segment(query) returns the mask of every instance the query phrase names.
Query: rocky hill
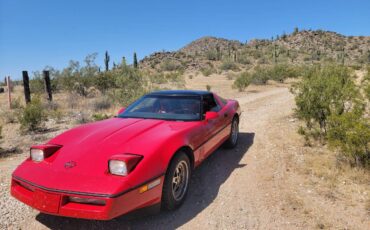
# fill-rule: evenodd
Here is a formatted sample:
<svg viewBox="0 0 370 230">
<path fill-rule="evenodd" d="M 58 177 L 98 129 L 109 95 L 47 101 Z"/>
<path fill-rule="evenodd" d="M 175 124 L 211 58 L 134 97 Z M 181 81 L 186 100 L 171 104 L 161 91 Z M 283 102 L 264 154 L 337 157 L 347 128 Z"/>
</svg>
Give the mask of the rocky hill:
<svg viewBox="0 0 370 230">
<path fill-rule="evenodd" d="M 185 46 L 177 51 L 171 52 L 157 52 L 141 60 L 141 68 L 148 69 L 154 71 L 171 71 L 180 69 L 187 70 L 199 70 L 207 68 L 220 69 L 247 69 L 253 66 L 260 65 L 266 65 L 278 63 L 305 64 L 310 64 L 320 62 L 335 62 L 348 65 L 361 65 L 370 63 L 370 36 L 345 36 L 334 32 L 319 30 L 303 30 L 301 31 L 296 31 L 290 34 L 284 34 L 271 39 L 253 39 L 246 43 L 238 41 L 212 37 L 204 37 L 196 40 Z"/>
</svg>

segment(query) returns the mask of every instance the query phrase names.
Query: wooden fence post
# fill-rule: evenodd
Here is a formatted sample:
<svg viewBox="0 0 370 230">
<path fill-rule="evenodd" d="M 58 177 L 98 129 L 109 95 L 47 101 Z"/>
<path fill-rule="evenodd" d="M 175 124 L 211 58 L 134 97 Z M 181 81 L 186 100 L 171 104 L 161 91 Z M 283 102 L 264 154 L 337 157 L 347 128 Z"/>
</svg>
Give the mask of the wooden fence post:
<svg viewBox="0 0 370 230">
<path fill-rule="evenodd" d="M 8 97 L 9 109 L 11 109 L 11 81 L 10 76 L 7 76 L 7 83 L 8 93 Z"/>
<path fill-rule="evenodd" d="M 48 95 L 48 100 L 51 101 L 52 101 L 52 97 L 51 84 L 50 80 L 49 71 L 43 71 L 44 78 L 45 88 L 46 91 Z"/>
<path fill-rule="evenodd" d="M 26 104 L 30 103 L 31 101 L 31 97 L 29 83 L 29 79 L 28 72 L 26 71 L 22 71 L 23 81 L 24 88 L 24 92 Z"/>
</svg>

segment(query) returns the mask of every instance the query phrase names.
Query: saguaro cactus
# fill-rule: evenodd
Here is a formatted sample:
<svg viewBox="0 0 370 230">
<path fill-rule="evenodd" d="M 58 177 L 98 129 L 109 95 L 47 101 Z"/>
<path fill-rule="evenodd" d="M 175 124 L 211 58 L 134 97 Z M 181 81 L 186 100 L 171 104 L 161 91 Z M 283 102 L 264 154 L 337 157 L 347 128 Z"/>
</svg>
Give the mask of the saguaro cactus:
<svg viewBox="0 0 370 230">
<path fill-rule="evenodd" d="M 135 53 L 134 51 L 133 60 L 133 64 L 134 68 L 138 68 L 138 64 L 136 51 Z"/>
<path fill-rule="evenodd" d="M 277 58 L 279 57 L 280 53 L 278 49 L 278 45 L 276 43 L 274 46 L 273 57 L 275 65 L 277 62 Z"/>
<path fill-rule="evenodd" d="M 109 71 L 109 65 L 110 57 L 108 53 L 108 51 L 105 52 L 105 57 L 104 61 L 105 65 L 105 71 Z"/>
</svg>

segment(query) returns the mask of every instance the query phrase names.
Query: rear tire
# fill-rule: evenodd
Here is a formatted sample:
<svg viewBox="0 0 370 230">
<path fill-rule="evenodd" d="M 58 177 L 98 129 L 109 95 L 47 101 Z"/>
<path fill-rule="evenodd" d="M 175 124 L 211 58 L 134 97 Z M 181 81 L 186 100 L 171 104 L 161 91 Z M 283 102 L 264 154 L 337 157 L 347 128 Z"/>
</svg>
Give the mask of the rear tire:
<svg viewBox="0 0 370 230">
<path fill-rule="evenodd" d="M 180 151 L 175 155 L 170 164 L 166 173 L 163 187 L 162 196 L 162 208 L 166 210 L 173 210 L 179 207 L 184 201 L 186 197 L 188 191 L 191 174 L 191 166 L 189 158 L 185 153 Z"/>
<path fill-rule="evenodd" d="M 239 137 L 239 121 L 237 117 L 234 117 L 232 122 L 231 125 L 231 129 L 229 137 L 225 142 L 224 146 L 227 148 L 233 148 L 237 145 Z"/>
</svg>

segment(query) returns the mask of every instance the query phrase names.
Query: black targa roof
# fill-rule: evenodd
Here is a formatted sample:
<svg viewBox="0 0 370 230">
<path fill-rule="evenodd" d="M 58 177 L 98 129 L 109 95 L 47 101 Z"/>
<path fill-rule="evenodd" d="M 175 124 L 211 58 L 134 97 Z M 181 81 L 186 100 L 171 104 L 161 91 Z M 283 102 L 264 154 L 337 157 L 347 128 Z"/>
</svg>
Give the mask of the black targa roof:
<svg viewBox="0 0 370 230">
<path fill-rule="evenodd" d="M 212 94 L 212 93 L 208 91 L 198 90 L 165 90 L 161 91 L 157 91 L 147 94 L 148 95 L 159 95 L 176 96 L 182 96 L 180 95 L 189 96 L 193 95 L 196 96 L 208 95 Z"/>
</svg>

